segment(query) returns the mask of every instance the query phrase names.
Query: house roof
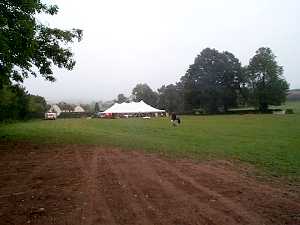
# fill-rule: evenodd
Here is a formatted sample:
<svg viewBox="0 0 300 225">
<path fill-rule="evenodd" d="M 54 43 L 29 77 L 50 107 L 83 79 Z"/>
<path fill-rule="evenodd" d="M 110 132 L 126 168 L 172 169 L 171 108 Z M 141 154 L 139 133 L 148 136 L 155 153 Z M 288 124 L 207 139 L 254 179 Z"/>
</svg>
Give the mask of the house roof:
<svg viewBox="0 0 300 225">
<path fill-rule="evenodd" d="M 85 112 L 85 111 L 81 106 L 77 106 L 74 108 L 74 112 Z"/>
</svg>

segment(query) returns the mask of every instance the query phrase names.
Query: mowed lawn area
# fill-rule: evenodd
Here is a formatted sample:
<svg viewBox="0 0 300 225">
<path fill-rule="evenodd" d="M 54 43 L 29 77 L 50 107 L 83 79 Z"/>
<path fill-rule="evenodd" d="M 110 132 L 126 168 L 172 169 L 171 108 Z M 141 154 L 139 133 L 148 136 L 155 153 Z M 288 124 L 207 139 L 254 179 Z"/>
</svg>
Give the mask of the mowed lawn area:
<svg viewBox="0 0 300 225">
<path fill-rule="evenodd" d="M 55 121 L 48 121 L 38 120 L 0 125 L 0 140 L 27 141 L 38 143 L 81 144 L 93 144 L 110 147 L 117 147 L 123 149 L 133 149 L 164 153 L 171 156 L 188 157 L 199 160 L 214 159 L 232 159 L 250 163 L 254 165 L 265 173 L 274 176 L 280 176 L 295 181 L 300 181 L 300 113 L 290 115 L 245 115 L 201 116 L 183 116 L 181 125 L 177 127 L 172 127 L 169 118 L 155 118 L 148 120 L 138 118 L 130 119 L 59 119 Z"/>
<path fill-rule="evenodd" d="M 300 114 L 300 101 L 287 101 L 286 103 L 281 106 L 275 107 L 272 108 L 290 109 L 293 109 L 294 113 L 299 114 Z"/>
</svg>

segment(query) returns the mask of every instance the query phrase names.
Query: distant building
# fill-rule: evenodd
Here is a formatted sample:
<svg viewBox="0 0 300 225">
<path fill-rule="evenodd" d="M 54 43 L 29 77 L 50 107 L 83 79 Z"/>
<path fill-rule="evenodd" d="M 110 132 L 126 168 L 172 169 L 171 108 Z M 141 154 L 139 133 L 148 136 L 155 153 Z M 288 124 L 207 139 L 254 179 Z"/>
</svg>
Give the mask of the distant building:
<svg viewBox="0 0 300 225">
<path fill-rule="evenodd" d="M 51 105 L 50 110 L 49 108 L 48 112 L 53 112 L 57 114 L 58 117 L 61 113 L 62 112 L 59 106 L 57 105 Z"/>
<path fill-rule="evenodd" d="M 63 112 L 73 112 L 73 110 L 60 110 Z"/>
<path fill-rule="evenodd" d="M 81 106 L 77 106 L 74 108 L 74 112 L 85 112 L 85 111 Z"/>
</svg>

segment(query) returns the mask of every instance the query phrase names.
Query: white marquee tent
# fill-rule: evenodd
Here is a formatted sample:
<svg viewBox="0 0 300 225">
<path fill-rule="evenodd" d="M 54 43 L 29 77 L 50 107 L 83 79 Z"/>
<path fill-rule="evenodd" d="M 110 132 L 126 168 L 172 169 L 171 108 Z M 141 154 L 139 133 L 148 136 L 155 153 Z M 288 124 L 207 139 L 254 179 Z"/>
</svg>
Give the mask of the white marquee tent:
<svg viewBox="0 0 300 225">
<path fill-rule="evenodd" d="M 143 113 L 163 113 L 166 111 L 164 110 L 160 110 L 153 107 L 149 105 L 142 101 L 139 102 L 121 103 L 122 104 L 116 103 L 112 106 L 103 112 L 105 114 L 124 114 Z"/>
</svg>

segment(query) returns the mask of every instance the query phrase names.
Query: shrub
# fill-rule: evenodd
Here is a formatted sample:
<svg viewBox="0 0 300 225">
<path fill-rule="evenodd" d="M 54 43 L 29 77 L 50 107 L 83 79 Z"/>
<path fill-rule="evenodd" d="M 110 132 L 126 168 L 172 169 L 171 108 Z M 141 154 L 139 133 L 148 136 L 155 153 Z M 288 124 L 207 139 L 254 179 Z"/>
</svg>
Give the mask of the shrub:
<svg viewBox="0 0 300 225">
<path fill-rule="evenodd" d="M 286 109 L 285 112 L 285 114 L 294 114 L 294 113 L 293 109 Z"/>
</svg>

